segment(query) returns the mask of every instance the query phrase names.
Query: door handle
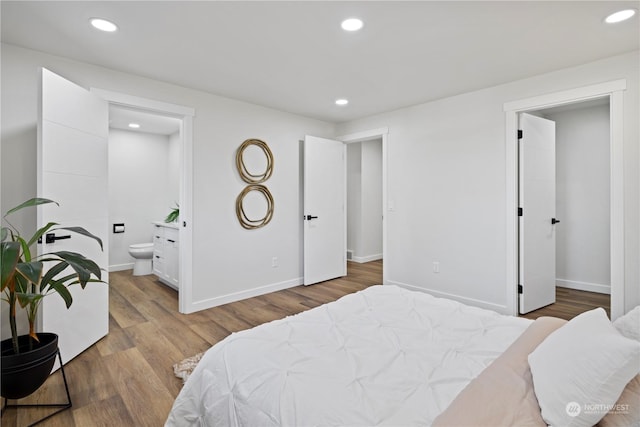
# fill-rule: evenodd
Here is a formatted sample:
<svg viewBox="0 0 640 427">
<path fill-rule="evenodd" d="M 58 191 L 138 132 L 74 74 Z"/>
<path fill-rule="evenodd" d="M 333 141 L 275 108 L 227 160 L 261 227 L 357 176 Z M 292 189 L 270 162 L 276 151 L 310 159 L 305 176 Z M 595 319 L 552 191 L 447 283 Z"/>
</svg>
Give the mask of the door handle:
<svg viewBox="0 0 640 427">
<path fill-rule="evenodd" d="M 48 244 L 54 243 L 57 240 L 70 239 L 72 235 L 56 236 L 55 233 L 47 233 L 45 237 L 45 242 Z"/>
<path fill-rule="evenodd" d="M 554 225 L 557 223 L 561 223 L 559 222 L 561 221 L 555 218 L 552 218 L 551 220 L 551 224 Z"/>
<path fill-rule="evenodd" d="M 317 216 L 307 215 L 305 219 L 308 220 L 316 219 L 319 217 Z"/>
</svg>

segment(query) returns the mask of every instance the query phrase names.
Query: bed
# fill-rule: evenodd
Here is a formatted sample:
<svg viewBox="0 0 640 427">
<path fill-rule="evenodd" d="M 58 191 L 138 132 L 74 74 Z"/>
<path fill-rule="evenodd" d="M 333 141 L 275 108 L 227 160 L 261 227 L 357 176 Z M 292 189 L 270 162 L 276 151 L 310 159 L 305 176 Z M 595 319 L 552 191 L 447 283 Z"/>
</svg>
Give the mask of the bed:
<svg viewBox="0 0 640 427">
<path fill-rule="evenodd" d="M 231 335 L 207 351 L 180 392 L 167 419 L 166 426 L 375 426 L 546 425 L 544 415 L 534 392 L 534 384 L 528 361 L 531 354 L 550 335 L 564 327 L 564 321 L 549 318 L 536 321 L 504 315 L 391 285 L 374 286 L 311 310 Z M 613 402 L 617 402 L 626 386 L 639 371 L 640 342 L 619 335 L 629 347 L 622 383 Z M 627 399 L 638 397 L 631 392 Z M 577 421 L 577 417 L 570 416 L 569 421 Z M 545 375 L 543 359 L 541 375 Z"/>
</svg>

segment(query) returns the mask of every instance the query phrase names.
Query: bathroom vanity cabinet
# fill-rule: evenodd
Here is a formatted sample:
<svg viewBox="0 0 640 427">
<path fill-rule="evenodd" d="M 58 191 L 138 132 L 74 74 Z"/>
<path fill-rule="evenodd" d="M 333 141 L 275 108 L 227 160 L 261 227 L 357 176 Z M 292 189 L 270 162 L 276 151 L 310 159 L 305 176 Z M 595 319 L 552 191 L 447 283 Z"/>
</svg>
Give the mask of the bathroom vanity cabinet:
<svg viewBox="0 0 640 427">
<path fill-rule="evenodd" d="M 179 266 L 179 232 L 177 224 L 172 223 L 154 222 L 154 236 L 153 241 L 154 245 L 153 264 L 153 273 L 157 276 L 159 280 L 173 288 L 178 290 Z"/>
</svg>

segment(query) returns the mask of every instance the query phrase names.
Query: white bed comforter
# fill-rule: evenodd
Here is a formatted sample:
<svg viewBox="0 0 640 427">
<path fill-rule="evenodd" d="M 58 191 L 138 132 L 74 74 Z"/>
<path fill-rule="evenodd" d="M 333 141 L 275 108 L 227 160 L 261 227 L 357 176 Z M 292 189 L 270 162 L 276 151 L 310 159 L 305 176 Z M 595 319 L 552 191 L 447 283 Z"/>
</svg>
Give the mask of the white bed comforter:
<svg viewBox="0 0 640 427">
<path fill-rule="evenodd" d="M 178 396 L 165 426 L 296 426 L 426 426 L 451 403 L 455 396 L 518 337 L 532 321 L 503 315 L 390 285 L 372 287 L 308 311 L 231 335 L 208 350 Z"/>
</svg>

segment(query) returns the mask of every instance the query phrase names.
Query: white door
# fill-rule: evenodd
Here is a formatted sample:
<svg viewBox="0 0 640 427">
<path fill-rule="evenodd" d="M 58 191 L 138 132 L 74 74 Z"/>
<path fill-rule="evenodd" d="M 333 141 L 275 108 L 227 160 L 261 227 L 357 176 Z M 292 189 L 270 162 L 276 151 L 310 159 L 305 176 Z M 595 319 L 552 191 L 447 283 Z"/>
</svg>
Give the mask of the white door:
<svg viewBox="0 0 640 427">
<path fill-rule="evenodd" d="M 48 244 L 44 240 L 39 246 L 39 254 L 60 250 L 78 252 L 95 261 L 103 270 L 102 280 L 108 281 L 108 183 L 107 176 L 108 106 L 106 101 L 46 69 L 42 69 L 41 88 L 38 122 L 38 196 L 58 201 L 60 207 L 50 204 L 38 206 L 38 228 L 52 221 L 64 226 L 80 226 L 102 239 L 104 248 L 103 252 L 95 240 L 62 230 L 56 232 L 57 237 L 71 236 Z M 60 351 L 64 363 L 69 361 L 108 333 L 109 316 L 108 287 L 106 283 L 88 283 L 84 290 L 77 284 L 69 288 L 74 302 L 68 310 L 58 295 L 51 295 L 43 299 L 39 327 L 40 331 L 58 333 Z"/>
<path fill-rule="evenodd" d="M 555 122 L 524 113 L 520 117 L 520 127 L 523 136 L 519 141 L 519 205 L 522 209 L 519 224 L 519 283 L 521 287 L 519 302 L 520 313 L 526 313 L 555 302 L 555 264 L 556 258 L 555 219 Z"/>
<path fill-rule="evenodd" d="M 346 151 L 345 144 L 339 141 L 331 140 L 305 135 L 304 147 L 304 284 L 308 285 L 346 275 Z"/>
</svg>

